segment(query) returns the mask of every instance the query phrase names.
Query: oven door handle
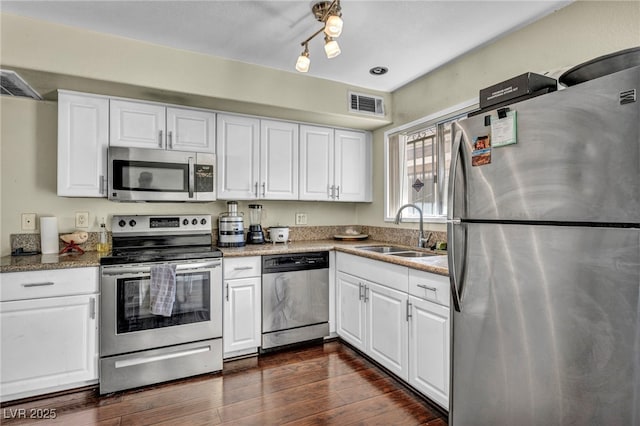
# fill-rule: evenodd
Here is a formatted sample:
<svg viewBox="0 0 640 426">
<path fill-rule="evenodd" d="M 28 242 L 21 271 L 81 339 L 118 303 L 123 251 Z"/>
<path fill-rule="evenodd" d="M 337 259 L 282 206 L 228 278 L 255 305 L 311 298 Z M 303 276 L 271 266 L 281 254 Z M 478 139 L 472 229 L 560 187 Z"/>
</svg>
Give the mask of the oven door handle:
<svg viewBox="0 0 640 426">
<path fill-rule="evenodd" d="M 122 266 L 124 267 L 110 268 L 103 268 L 102 274 L 106 276 L 120 276 L 125 275 L 132 276 L 138 274 L 149 274 L 152 266 Z M 221 267 L 221 260 L 211 261 L 192 263 L 179 264 L 175 267 L 177 272 L 198 272 L 204 269 L 211 269 Z"/>
</svg>

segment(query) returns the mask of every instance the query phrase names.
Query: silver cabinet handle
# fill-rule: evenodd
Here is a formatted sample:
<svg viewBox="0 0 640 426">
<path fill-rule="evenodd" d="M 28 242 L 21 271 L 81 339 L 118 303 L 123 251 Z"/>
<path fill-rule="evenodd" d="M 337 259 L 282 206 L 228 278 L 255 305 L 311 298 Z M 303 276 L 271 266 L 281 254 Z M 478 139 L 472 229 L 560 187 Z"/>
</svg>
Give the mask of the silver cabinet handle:
<svg viewBox="0 0 640 426">
<path fill-rule="evenodd" d="M 174 148 L 173 147 L 172 135 L 172 131 L 169 131 L 168 134 L 168 144 L 170 149 Z"/>
<path fill-rule="evenodd" d="M 32 283 L 22 284 L 22 286 L 26 288 L 35 287 L 51 286 L 54 285 L 54 282 L 43 282 L 41 283 Z"/>
<path fill-rule="evenodd" d="M 264 198 L 266 195 L 266 183 L 263 182 L 262 185 L 262 197 Z"/>
<path fill-rule="evenodd" d="M 336 196 L 335 198 L 339 200 L 340 198 L 340 186 L 337 186 L 336 189 Z"/>
<path fill-rule="evenodd" d="M 104 175 L 100 175 L 99 178 L 99 192 L 101 195 L 105 193 L 105 179 Z"/>
<path fill-rule="evenodd" d="M 369 299 L 368 292 L 369 294 L 369 287 L 365 285 L 364 288 L 364 299 L 365 303 L 367 303 Z"/>
<path fill-rule="evenodd" d="M 412 306 L 412 305 L 407 298 L 407 306 L 406 321 L 408 322 L 412 316 L 411 312 Z"/>
<path fill-rule="evenodd" d="M 332 199 L 335 199 L 335 185 L 331 185 L 330 188 L 330 193 L 329 197 Z"/>
<path fill-rule="evenodd" d="M 254 185 L 254 190 L 256 199 L 258 196 L 258 182 L 256 181 Z"/>
<path fill-rule="evenodd" d="M 363 285 L 362 283 L 358 283 L 359 285 L 359 300 L 362 300 L 363 299 L 362 290 Z"/>
<path fill-rule="evenodd" d="M 163 131 L 161 130 L 160 129 L 159 134 L 158 141 L 160 149 L 161 148 L 163 148 Z"/>
<path fill-rule="evenodd" d="M 235 271 L 250 270 L 254 268 L 251 266 L 244 266 L 240 267 L 234 267 L 234 268 Z"/>
<path fill-rule="evenodd" d="M 89 316 L 90 314 L 90 319 L 95 319 L 96 317 L 96 298 L 92 297 L 90 299 L 90 311 Z"/>
<path fill-rule="evenodd" d="M 226 301 L 229 301 L 229 285 L 230 284 L 226 283 Z"/>
<path fill-rule="evenodd" d="M 420 284 L 418 284 L 417 287 L 432 291 L 437 292 L 437 288 L 424 285 Z"/>
<path fill-rule="evenodd" d="M 188 184 L 188 188 L 189 198 L 193 198 L 194 197 L 195 175 L 194 158 L 189 156 L 188 161 L 188 172 L 189 176 L 188 177 L 189 181 Z"/>
</svg>

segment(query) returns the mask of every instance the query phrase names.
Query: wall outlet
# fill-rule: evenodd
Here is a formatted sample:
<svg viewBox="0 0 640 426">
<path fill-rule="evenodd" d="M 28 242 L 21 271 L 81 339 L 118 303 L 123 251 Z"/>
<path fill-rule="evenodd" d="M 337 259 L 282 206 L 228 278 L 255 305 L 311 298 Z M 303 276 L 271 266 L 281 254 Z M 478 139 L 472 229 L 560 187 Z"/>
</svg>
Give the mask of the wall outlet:
<svg viewBox="0 0 640 426">
<path fill-rule="evenodd" d="M 88 228 L 89 226 L 89 213 L 87 212 L 76 212 L 75 215 L 75 224 L 76 228 Z"/>
<path fill-rule="evenodd" d="M 26 231 L 27 230 L 35 230 L 36 228 L 36 214 L 34 213 L 23 213 L 21 216 L 21 229 Z"/>
<path fill-rule="evenodd" d="M 307 214 L 305 213 L 296 213 L 295 216 L 295 224 L 298 225 L 306 225 L 307 223 Z"/>
</svg>

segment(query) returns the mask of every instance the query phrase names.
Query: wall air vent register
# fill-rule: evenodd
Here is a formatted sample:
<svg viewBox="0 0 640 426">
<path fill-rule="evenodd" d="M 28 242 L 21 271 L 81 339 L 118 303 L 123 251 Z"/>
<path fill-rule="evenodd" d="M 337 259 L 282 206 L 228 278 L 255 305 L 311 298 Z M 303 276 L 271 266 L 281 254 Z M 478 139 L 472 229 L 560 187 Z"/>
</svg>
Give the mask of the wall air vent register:
<svg viewBox="0 0 640 426">
<path fill-rule="evenodd" d="M 352 112 L 363 114 L 384 115 L 384 105 L 383 98 L 381 97 L 349 92 L 349 111 Z"/>
</svg>

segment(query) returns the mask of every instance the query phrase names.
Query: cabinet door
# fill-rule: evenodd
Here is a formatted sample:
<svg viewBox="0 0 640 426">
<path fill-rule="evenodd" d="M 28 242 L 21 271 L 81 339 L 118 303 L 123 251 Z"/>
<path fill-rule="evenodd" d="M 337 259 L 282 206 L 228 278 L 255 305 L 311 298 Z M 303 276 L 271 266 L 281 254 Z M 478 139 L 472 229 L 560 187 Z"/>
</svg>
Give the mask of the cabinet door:
<svg viewBox="0 0 640 426">
<path fill-rule="evenodd" d="M 110 100 L 110 146 L 114 146 L 163 149 L 166 148 L 165 116 L 166 108 L 160 105 L 139 102 L 135 102 L 119 100 Z"/>
<path fill-rule="evenodd" d="M 371 201 L 371 187 L 372 183 L 371 166 L 371 144 L 368 135 L 363 132 L 359 132 L 344 130 L 335 130 L 335 197 L 336 201 Z"/>
<path fill-rule="evenodd" d="M 448 409 L 449 391 L 449 368 L 450 338 L 449 308 L 411 296 L 410 298 L 411 308 L 409 347 L 410 356 L 409 383 L 418 390 L 443 407 Z"/>
<path fill-rule="evenodd" d="M 300 127 L 300 175 L 299 186 L 300 184 L 299 197 L 300 200 L 331 200 L 333 195 L 334 161 L 334 130 L 330 128 L 302 125 Z"/>
<path fill-rule="evenodd" d="M 58 159 L 57 194 L 61 196 L 106 197 L 107 157 L 107 152 L 109 141 L 109 100 L 106 98 L 60 92 L 58 99 Z"/>
<path fill-rule="evenodd" d="M 225 285 L 223 349 L 225 355 L 246 350 L 255 350 L 260 346 L 261 336 L 261 280 L 259 276 L 245 279 L 226 280 Z"/>
<path fill-rule="evenodd" d="M 95 382 L 98 378 L 97 311 L 97 295 L 72 296 L 5 302 L 0 303 L 2 346 L 0 350 L 1 386 L 3 400 L 7 400 L 84 385 L 91 381 Z"/>
<path fill-rule="evenodd" d="M 337 332 L 340 337 L 362 351 L 366 351 L 366 332 L 365 328 L 366 314 L 364 301 L 364 286 L 363 281 L 353 276 L 338 271 L 336 278 L 337 296 L 337 305 L 336 309 L 337 323 Z"/>
<path fill-rule="evenodd" d="M 218 114 L 217 119 L 217 138 L 216 142 L 217 152 L 217 180 L 218 186 L 217 191 L 218 199 L 254 199 L 258 197 L 259 175 L 259 141 L 260 121 L 254 118 L 230 115 Z"/>
<path fill-rule="evenodd" d="M 260 198 L 278 200 L 298 200 L 299 160 L 298 152 L 299 144 L 298 124 L 293 123 L 265 120 L 261 120 L 260 145 Z"/>
<path fill-rule="evenodd" d="M 204 111 L 179 108 L 167 108 L 166 112 L 167 118 L 167 143 L 168 149 L 196 152 L 204 152 L 215 153 L 215 122 L 216 118 L 215 113 Z"/>
<path fill-rule="evenodd" d="M 367 348 L 366 353 L 399 377 L 408 380 L 408 345 L 407 294 L 376 284 L 368 282 L 365 294 L 365 301 L 367 305 Z"/>
</svg>

